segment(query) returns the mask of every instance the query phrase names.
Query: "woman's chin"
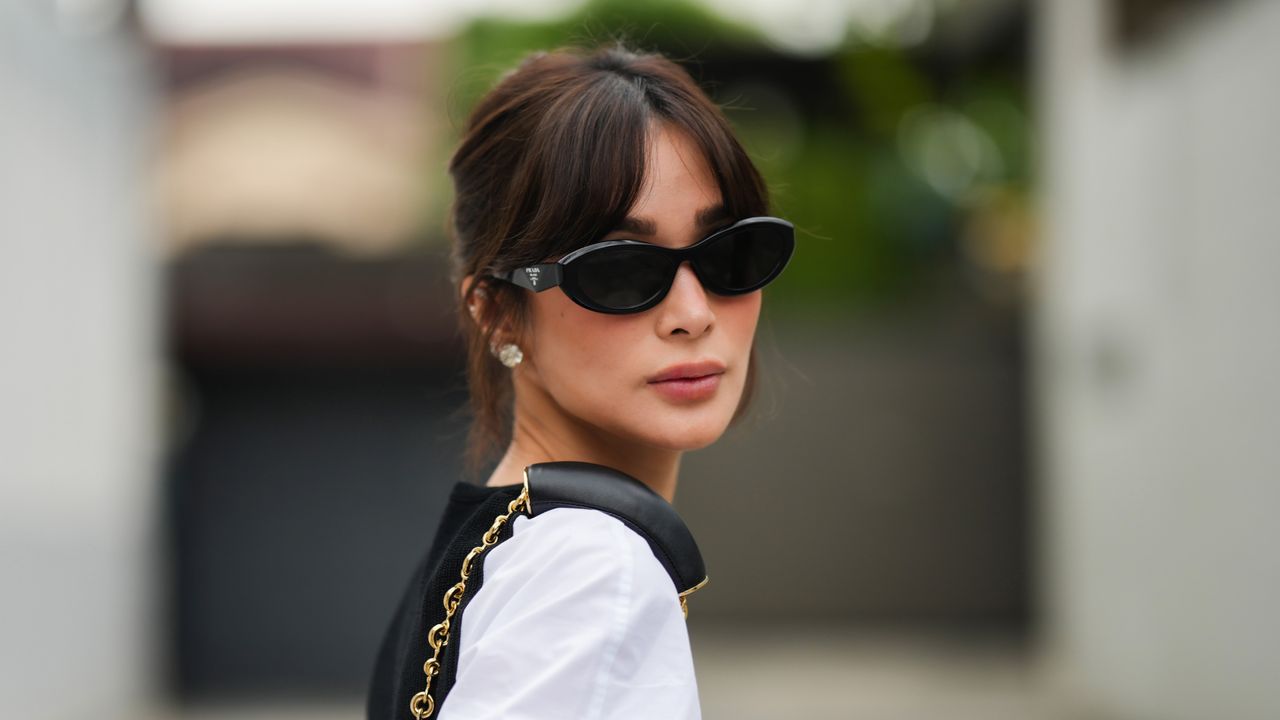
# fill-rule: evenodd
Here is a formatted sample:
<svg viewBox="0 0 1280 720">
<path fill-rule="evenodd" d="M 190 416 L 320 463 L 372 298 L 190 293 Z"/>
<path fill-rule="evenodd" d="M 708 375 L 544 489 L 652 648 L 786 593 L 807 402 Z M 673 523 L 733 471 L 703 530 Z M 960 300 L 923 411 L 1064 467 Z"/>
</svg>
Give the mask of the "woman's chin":
<svg viewBox="0 0 1280 720">
<path fill-rule="evenodd" d="M 674 423 L 664 424 L 662 433 L 650 439 L 650 444 L 670 450 L 687 451 L 702 449 L 716 442 L 724 433 L 728 425 L 728 418 L 706 418 L 698 422 Z"/>
</svg>

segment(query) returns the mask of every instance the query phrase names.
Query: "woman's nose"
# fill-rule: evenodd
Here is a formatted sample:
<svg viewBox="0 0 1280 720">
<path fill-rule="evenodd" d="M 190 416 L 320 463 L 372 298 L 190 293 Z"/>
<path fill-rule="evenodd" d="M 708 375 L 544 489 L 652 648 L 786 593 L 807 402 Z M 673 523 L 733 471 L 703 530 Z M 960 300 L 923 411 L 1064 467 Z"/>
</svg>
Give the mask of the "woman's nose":
<svg viewBox="0 0 1280 720">
<path fill-rule="evenodd" d="M 659 306 L 661 312 L 659 329 L 663 337 L 674 334 L 685 334 L 696 337 L 702 335 L 710 329 L 714 320 L 714 313 L 710 305 L 708 295 L 688 262 L 684 262 L 678 268 L 670 290 Z"/>
</svg>

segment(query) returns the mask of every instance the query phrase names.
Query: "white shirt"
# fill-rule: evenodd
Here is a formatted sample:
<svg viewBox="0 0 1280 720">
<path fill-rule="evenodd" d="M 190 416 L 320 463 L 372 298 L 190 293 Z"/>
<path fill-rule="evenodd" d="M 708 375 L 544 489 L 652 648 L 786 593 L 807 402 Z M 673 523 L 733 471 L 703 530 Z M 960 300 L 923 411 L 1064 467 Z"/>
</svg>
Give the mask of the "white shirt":
<svg viewBox="0 0 1280 720">
<path fill-rule="evenodd" d="M 529 517 L 520 514 L 513 521 L 511 537 L 485 551 L 482 585 L 463 610 L 456 681 L 438 709 L 438 720 L 552 720 L 641 719 L 700 720 L 700 708 L 689 639 L 675 584 L 643 537 L 615 517 L 596 509 L 560 507 Z"/>
</svg>

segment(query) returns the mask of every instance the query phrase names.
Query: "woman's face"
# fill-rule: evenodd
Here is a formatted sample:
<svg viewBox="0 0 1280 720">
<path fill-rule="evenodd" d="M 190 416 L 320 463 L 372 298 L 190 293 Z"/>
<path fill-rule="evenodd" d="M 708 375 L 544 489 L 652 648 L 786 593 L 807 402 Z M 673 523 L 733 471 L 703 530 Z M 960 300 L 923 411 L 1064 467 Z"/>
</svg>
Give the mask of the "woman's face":
<svg viewBox="0 0 1280 720">
<path fill-rule="evenodd" d="M 680 265 L 670 290 L 660 304 L 644 312 L 622 315 L 597 313 L 578 306 L 558 289 L 527 295 L 530 303 L 528 334 L 523 344 L 525 359 L 514 374 L 522 409 L 561 415 L 556 418 L 524 418 L 532 422 L 561 421 L 589 431 L 603 431 L 622 440 L 673 450 L 691 450 L 713 443 L 727 428 L 743 391 L 753 339 L 761 305 L 761 291 L 726 298 L 704 290 L 689 264 Z M 712 211 L 721 205 L 721 195 L 702 153 L 683 132 L 660 125 L 651 138 L 646 182 L 628 216 L 637 226 L 612 232 L 603 239 L 630 238 L 673 248 L 688 246 L 735 219 Z M 675 366 L 697 364 L 693 374 L 714 373 L 700 380 L 655 382 L 656 377 Z"/>
</svg>

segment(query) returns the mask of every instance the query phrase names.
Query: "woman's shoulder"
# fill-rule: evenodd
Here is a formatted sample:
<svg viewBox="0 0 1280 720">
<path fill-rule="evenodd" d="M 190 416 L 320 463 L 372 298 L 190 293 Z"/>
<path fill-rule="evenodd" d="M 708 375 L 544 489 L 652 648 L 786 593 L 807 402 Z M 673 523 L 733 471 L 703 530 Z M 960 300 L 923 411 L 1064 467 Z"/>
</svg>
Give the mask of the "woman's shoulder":
<svg viewBox="0 0 1280 720">
<path fill-rule="evenodd" d="M 485 565 L 486 581 L 499 573 L 549 583 L 588 585 L 617 589 L 624 580 L 632 593 L 660 592 L 677 602 L 674 583 L 644 537 L 620 519 L 602 510 L 577 507 L 556 507 L 532 517 L 521 515 L 514 518 L 510 537 L 490 550 Z"/>
<path fill-rule="evenodd" d="M 604 556 L 642 549 L 648 554 L 653 555 L 646 540 L 639 532 L 614 515 L 599 509 L 583 507 L 555 507 L 533 516 L 521 515 L 514 519 L 511 540 L 522 538 L 524 543 L 550 546 L 554 549 Z"/>
<path fill-rule="evenodd" d="M 651 709 L 654 717 L 698 718 L 696 685 L 689 642 L 674 583 L 644 539 L 620 519 L 599 509 L 559 507 L 513 519 L 511 536 L 489 549 L 482 566 L 482 585 L 462 614 L 457 679 L 441 707 L 441 718 L 492 717 L 509 708 L 494 708 L 518 696 L 521 706 L 542 708 L 548 717 L 635 717 L 636 708 Z M 498 681 L 506 694 L 494 695 L 494 683 Z"/>
<path fill-rule="evenodd" d="M 516 518 L 513 527 L 513 536 L 522 535 L 541 538 L 555 538 L 561 542 L 588 544 L 587 535 L 597 541 L 604 540 L 616 551 L 621 546 L 643 541 L 640 535 L 615 516 L 600 509 L 583 507 L 556 507 L 542 512 L 535 516 L 521 515 Z"/>
</svg>

